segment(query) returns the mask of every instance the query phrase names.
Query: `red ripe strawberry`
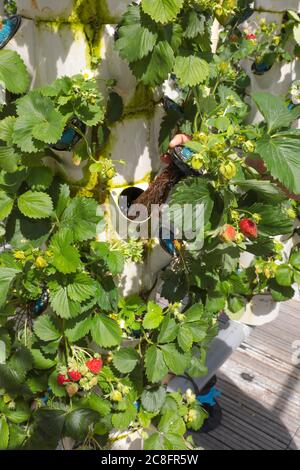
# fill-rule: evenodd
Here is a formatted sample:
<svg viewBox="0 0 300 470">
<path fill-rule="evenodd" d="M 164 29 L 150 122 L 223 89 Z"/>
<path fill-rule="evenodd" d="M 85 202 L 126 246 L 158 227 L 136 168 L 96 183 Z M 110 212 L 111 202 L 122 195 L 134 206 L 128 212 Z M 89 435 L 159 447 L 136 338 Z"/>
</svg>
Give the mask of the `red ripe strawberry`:
<svg viewBox="0 0 300 470">
<path fill-rule="evenodd" d="M 258 237 L 258 233 L 257 224 L 252 220 L 247 218 L 241 220 L 239 225 L 240 227 L 241 232 L 247 237 L 250 238 L 256 238 Z"/>
<path fill-rule="evenodd" d="M 236 232 L 235 228 L 231 225 L 227 224 L 228 225 L 225 225 L 220 235 L 221 240 L 222 240 L 229 243 L 230 242 L 234 241 L 236 238 Z"/>
<path fill-rule="evenodd" d="M 68 375 L 70 379 L 74 382 L 79 382 L 82 377 L 81 373 L 80 372 L 69 369 L 68 370 Z"/>
<path fill-rule="evenodd" d="M 94 358 L 86 362 L 86 365 L 91 372 L 96 375 L 98 375 L 101 371 L 103 366 L 103 362 L 100 358 L 98 359 Z"/>
<path fill-rule="evenodd" d="M 247 40 L 256 40 L 257 38 L 255 34 L 248 34 L 246 37 Z"/>
<path fill-rule="evenodd" d="M 58 374 L 57 379 L 57 383 L 60 385 L 64 385 L 65 383 L 69 383 L 71 382 L 70 379 L 63 374 Z"/>
</svg>

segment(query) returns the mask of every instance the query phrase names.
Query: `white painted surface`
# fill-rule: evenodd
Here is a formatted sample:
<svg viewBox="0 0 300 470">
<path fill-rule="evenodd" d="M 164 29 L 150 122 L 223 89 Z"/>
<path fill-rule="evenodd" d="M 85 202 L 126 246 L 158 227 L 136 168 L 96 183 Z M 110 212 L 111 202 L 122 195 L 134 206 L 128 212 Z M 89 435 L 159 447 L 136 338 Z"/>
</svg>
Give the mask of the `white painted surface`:
<svg viewBox="0 0 300 470">
<path fill-rule="evenodd" d="M 269 323 L 273 321 L 278 317 L 280 309 L 281 303 L 276 302 L 272 299 L 271 295 L 265 294 L 267 295 L 258 295 L 253 298 L 251 302 L 247 304 L 245 313 L 239 321 L 249 326 L 261 326 L 265 324 Z"/>
</svg>

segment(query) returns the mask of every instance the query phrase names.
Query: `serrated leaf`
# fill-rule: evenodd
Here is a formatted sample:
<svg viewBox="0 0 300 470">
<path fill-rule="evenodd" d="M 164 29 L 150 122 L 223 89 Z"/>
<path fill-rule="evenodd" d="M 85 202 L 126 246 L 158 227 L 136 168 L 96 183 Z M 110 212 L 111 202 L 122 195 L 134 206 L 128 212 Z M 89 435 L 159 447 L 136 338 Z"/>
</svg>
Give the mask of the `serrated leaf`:
<svg viewBox="0 0 300 470">
<path fill-rule="evenodd" d="M 9 427 L 7 423 L 6 419 L 3 415 L 3 417 L 0 417 L 0 450 L 5 450 L 8 448 L 9 438 Z"/>
<path fill-rule="evenodd" d="M 169 433 L 169 432 L 179 435 L 177 436 L 182 436 L 184 435 L 186 431 L 186 427 L 183 418 L 181 418 L 176 412 L 175 414 L 173 410 L 167 410 L 163 415 L 160 421 L 158 426 L 158 430 L 163 433 Z"/>
<path fill-rule="evenodd" d="M 252 213 L 256 213 L 261 216 L 261 220 L 258 226 L 259 234 L 264 237 L 280 235 L 285 235 L 292 234 L 294 227 L 293 221 L 289 218 L 285 211 L 284 212 L 279 205 L 276 212 L 274 210 L 274 205 L 260 203 L 256 203 L 247 209 Z"/>
<path fill-rule="evenodd" d="M 85 241 L 96 237 L 96 228 L 98 223 L 102 220 L 103 216 L 101 215 L 97 215 L 98 205 L 95 199 L 79 197 L 75 197 L 64 211 L 62 218 L 63 230 L 67 230 L 72 236 L 72 241 Z"/>
<path fill-rule="evenodd" d="M 61 184 L 59 190 L 59 196 L 55 210 L 57 217 L 60 217 L 67 206 L 70 196 L 70 189 L 68 185 L 66 184 Z"/>
<path fill-rule="evenodd" d="M 95 422 L 99 419 L 99 415 L 96 411 L 84 408 L 80 408 L 72 411 L 66 416 L 64 429 L 65 435 L 69 436 L 76 440 L 84 440 L 92 423 L 97 423 Z"/>
<path fill-rule="evenodd" d="M 43 341 L 47 342 L 50 341 L 54 341 L 60 338 L 61 334 L 57 329 L 53 323 L 49 315 L 41 315 L 35 320 L 33 328 L 35 333 L 37 337 Z"/>
<path fill-rule="evenodd" d="M 139 61 L 131 63 L 130 67 L 132 71 L 139 81 L 148 86 L 160 85 L 162 82 L 168 78 L 168 74 L 172 71 L 174 63 L 175 56 L 173 50 L 167 41 L 159 41 L 155 46 L 151 54 Z"/>
<path fill-rule="evenodd" d="M 92 278 L 85 274 L 81 273 L 74 276 L 74 281 L 67 286 L 68 297 L 74 301 L 83 302 L 89 299 L 94 296 L 96 292 L 97 284 Z"/>
<path fill-rule="evenodd" d="M 65 334 L 66 336 L 70 342 L 75 342 L 88 335 L 92 327 L 92 318 L 93 317 L 89 316 L 81 320 L 80 318 L 76 318 L 76 320 L 68 322 L 67 329 L 66 327 Z"/>
<path fill-rule="evenodd" d="M 180 347 L 184 352 L 188 351 L 192 348 L 193 342 L 193 334 L 188 324 L 184 324 L 180 326 L 177 340 Z"/>
<path fill-rule="evenodd" d="M 2 146 L 1 144 L 0 149 L 0 168 L 9 173 L 13 173 L 17 170 L 21 157 L 21 155 L 15 152 L 14 148 L 11 146 Z"/>
<path fill-rule="evenodd" d="M 20 372 L 19 370 L 15 370 L 7 364 L 0 364 L 0 388 L 4 388 L 7 393 L 20 393 L 22 389 L 22 386 L 25 380 L 25 374 Z"/>
<path fill-rule="evenodd" d="M 296 194 L 300 194 L 300 159 L 299 155 L 300 147 L 300 141 L 298 136 L 294 135 L 287 136 L 284 134 L 279 134 L 275 137 L 265 136 L 257 142 L 256 150 L 265 163 L 267 168 L 273 177 L 278 180 L 290 191 Z"/>
<path fill-rule="evenodd" d="M 34 360 L 30 349 L 21 344 L 19 345 L 18 345 L 14 352 L 9 361 L 9 365 L 13 370 L 18 372 L 22 375 L 27 373 L 28 372 L 32 369 L 34 364 Z"/>
<path fill-rule="evenodd" d="M 161 386 L 158 388 L 148 390 L 144 390 L 141 397 L 141 402 L 144 409 L 149 412 L 157 412 L 161 410 L 162 406 L 163 406 L 167 396 L 166 391 L 164 387 Z"/>
<path fill-rule="evenodd" d="M 17 424 L 21 424 L 26 422 L 30 418 L 31 412 L 29 405 L 25 402 L 21 400 L 16 400 L 15 403 L 15 407 L 14 409 L 10 409 L 8 405 L 4 412 L 4 413 L 11 422 Z"/>
<path fill-rule="evenodd" d="M 65 119 L 55 108 L 50 98 L 41 95 L 36 91 L 34 91 L 19 99 L 17 103 L 17 112 L 18 116 L 15 122 L 14 129 L 13 141 L 22 151 L 30 153 L 35 152 L 42 147 L 41 142 L 48 144 L 54 144 L 58 142 L 62 135 L 65 127 Z"/>
<path fill-rule="evenodd" d="M 106 260 L 110 273 L 114 276 L 118 274 L 123 273 L 122 272 L 124 268 L 124 256 L 120 253 L 116 251 L 111 251 L 113 252 L 110 252 Z"/>
<path fill-rule="evenodd" d="M 290 258 L 290 262 L 292 266 L 298 270 L 300 270 L 300 251 L 296 251 L 298 252 L 293 253 Z"/>
<path fill-rule="evenodd" d="M 0 308 L 5 303 L 8 292 L 11 284 L 14 279 L 18 273 L 22 272 L 21 271 L 13 268 L 0 268 Z"/>
<path fill-rule="evenodd" d="M 7 195 L 5 191 L 0 190 L 0 220 L 2 220 L 6 218 L 11 212 L 13 207 L 14 201 L 9 195 Z"/>
<path fill-rule="evenodd" d="M 155 21 L 159 23 L 166 23 L 170 22 L 175 19 L 180 12 L 182 8 L 183 4 L 183 0 L 142 0 L 142 3 L 141 3 L 143 11 L 151 17 Z"/>
<path fill-rule="evenodd" d="M 204 308 L 202 304 L 198 303 L 199 304 L 195 304 L 191 307 L 185 312 L 186 318 L 186 322 L 191 323 L 189 322 L 194 322 L 199 321 L 202 317 L 204 312 Z"/>
<path fill-rule="evenodd" d="M 15 51 L 7 50 L 0 50 L 0 81 L 3 82 L 7 90 L 13 93 L 18 94 L 22 94 L 26 92 L 29 86 L 30 78 L 29 74 L 25 65 L 22 59 L 19 54 Z"/>
<path fill-rule="evenodd" d="M 157 329 L 162 322 L 164 317 L 164 314 L 162 308 L 154 302 L 150 301 L 148 304 L 147 308 L 147 312 L 143 321 L 143 327 L 146 329 Z"/>
<path fill-rule="evenodd" d="M 174 344 L 168 344 L 160 346 L 162 351 L 165 362 L 168 367 L 171 371 L 177 375 L 183 374 L 188 366 L 189 362 L 189 356 L 180 353 Z"/>
<path fill-rule="evenodd" d="M 67 292 L 67 288 L 59 286 L 54 290 L 50 290 L 50 303 L 53 309 L 61 318 L 70 319 L 78 316 L 80 312 L 80 304 L 71 300 L 68 296 Z"/>
<path fill-rule="evenodd" d="M 45 358 L 42 353 L 39 349 L 31 349 L 31 353 L 33 357 L 34 361 L 34 368 L 37 369 L 42 370 L 46 370 L 50 369 L 54 366 L 56 365 L 56 361 L 51 359 Z"/>
<path fill-rule="evenodd" d="M 205 25 L 206 19 L 204 15 L 200 15 L 197 11 L 191 10 L 188 14 L 186 20 L 186 27 L 184 32 L 184 36 L 190 39 L 196 38 L 199 34 L 203 34 L 205 31 Z"/>
<path fill-rule="evenodd" d="M 9 450 L 19 450 L 22 446 L 27 436 L 26 430 L 17 425 L 13 424 L 10 423 L 9 428 Z"/>
<path fill-rule="evenodd" d="M 27 180 L 29 186 L 32 187 L 39 187 L 39 189 L 47 189 L 51 184 L 53 180 L 53 173 L 51 169 L 47 167 L 38 167 L 34 168 L 31 168 L 28 175 Z"/>
<path fill-rule="evenodd" d="M 280 286 L 275 279 L 271 279 L 270 284 L 270 289 L 272 297 L 275 302 L 284 302 L 293 298 L 295 294 L 295 292 L 293 288 L 289 286 L 289 287 Z"/>
<path fill-rule="evenodd" d="M 134 62 L 141 59 L 149 54 L 153 49 L 156 43 L 157 39 L 157 34 L 144 27 L 138 23 L 134 24 L 123 26 L 119 29 L 119 38 L 116 43 L 116 47 L 119 52 L 121 57 L 129 62 Z"/>
<path fill-rule="evenodd" d="M 163 354 L 161 350 L 157 346 L 153 345 L 147 349 L 145 356 L 145 360 L 146 374 L 148 379 L 151 383 L 155 383 L 160 381 L 166 376 L 168 372 L 168 368 L 165 362 Z"/>
<path fill-rule="evenodd" d="M 99 346 L 104 347 L 108 347 L 117 346 L 121 343 L 122 335 L 122 331 L 118 324 L 112 319 L 107 316 L 102 314 L 97 314 L 93 319 L 91 334 L 93 339 Z"/>
<path fill-rule="evenodd" d="M 114 413 L 112 416 L 112 423 L 114 427 L 115 428 L 119 430 L 124 430 L 129 428 L 130 424 L 134 421 L 137 414 L 137 411 L 134 405 L 128 405 L 128 406 L 125 412 L 118 413 Z"/>
<path fill-rule="evenodd" d="M 92 393 L 84 400 L 80 403 L 85 407 L 89 408 L 97 412 L 102 416 L 106 416 L 109 415 L 111 408 L 111 402 L 99 396 L 94 393 Z"/>
<path fill-rule="evenodd" d="M 167 343 L 172 342 L 176 339 L 178 332 L 178 325 L 177 325 L 175 320 L 168 314 L 163 321 L 161 325 L 159 334 L 157 340 L 160 343 Z"/>
<path fill-rule="evenodd" d="M 213 193 L 207 181 L 200 177 L 197 178 L 193 177 L 189 177 L 178 183 L 172 195 L 170 205 L 171 203 L 171 208 L 175 205 L 183 206 L 187 204 L 191 204 L 193 209 L 193 213 L 192 217 L 185 221 L 185 230 L 187 231 L 193 228 L 195 221 L 197 218 L 197 210 L 200 206 L 203 211 L 205 225 L 209 221 L 214 205 L 214 198 Z M 182 225 L 182 213 L 180 209 L 179 217 Z M 176 211 L 175 213 L 175 224 L 176 222 Z"/>
<path fill-rule="evenodd" d="M 209 65 L 205 60 L 195 56 L 177 56 L 175 60 L 174 72 L 180 83 L 184 87 L 192 87 L 204 82 L 208 78 L 209 74 Z"/>
<path fill-rule="evenodd" d="M 293 269 L 287 264 L 283 264 L 279 266 L 278 267 L 276 271 L 276 280 L 279 285 L 284 287 L 288 287 L 292 286 L 293 282 Z"/>
<path fill-rule="evenodd" d="M 57 233 L 51 240 L 50 249 L 53 253 L 53 257 L 50 262 L 55 266 L 56 269 L 64 274 L 71 273 L 75 273 L 81 264 L 80 258 L 80 254 L 77 248 L 73 246 L 71 246 L 70 242 L 71 238 L 65 236 L 61 233 Z M 71 291 L 75 294 L 75 286 Z"/>
<path fill-rule="evenodd" d="M 117 370 L 123 374 L 127 374 L 133 371 L 137 364 L 140 358 L 138 354 L 134 349 L 130 348 L 123 348 L 113 354 L 113 363 Z"/>
<path fill-rule="evenodd" d="M 277 96 L 264 92 L 254 92 L 252 96 L 261 113 L 265 119 L 267 123 L 268 127 L 268 132 L 270 133 L 278 129 L 291 126 L 290 125 L 295 119 L 293 115 L 289 110 L 284 100 Z"/>
<path fill-rule="evenodd" d="M 51 214 L 53 210 L 53 205 L 51 197 L 47 194 L 43 192 L 38 192 L 28 191 L 21 195 L 18 199 L 18 207 L 22 214 L 30 218 L 35 219 L 41 219 L 48 218 Z"/>
<path fill-rule="evenodd" d="M 26 443 L 26 449 L 33 450 L 55 450 L 61 437 L 63 428 L 65 421 L 65 411 L 63 410 L 49 409 L 48 407 L 44 407 L 37 410 L 34 414 L 34 424 L 33 431 L 30 437 Z"/>
</svg>

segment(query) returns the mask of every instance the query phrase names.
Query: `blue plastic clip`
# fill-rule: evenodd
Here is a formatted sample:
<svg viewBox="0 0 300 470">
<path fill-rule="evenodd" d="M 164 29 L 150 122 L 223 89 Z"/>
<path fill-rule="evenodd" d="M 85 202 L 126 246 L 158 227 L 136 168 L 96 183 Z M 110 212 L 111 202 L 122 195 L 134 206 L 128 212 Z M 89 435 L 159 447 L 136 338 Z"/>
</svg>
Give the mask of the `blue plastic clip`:
<svg viewBox="0 0 300 470">
<path fill-rule="evenodd" d="M 216 400 L 214 399 L 219 398 L 223 395 L 222 394 L 219 390 L 214 387 L 212 387 L 209 392 L 209 393 L 205 395 L 201 395 L 197 396 L 197 400 L 203 405 L 208 404 L 206 405 L 214 406 L 217 404 Z"/>
</svg>

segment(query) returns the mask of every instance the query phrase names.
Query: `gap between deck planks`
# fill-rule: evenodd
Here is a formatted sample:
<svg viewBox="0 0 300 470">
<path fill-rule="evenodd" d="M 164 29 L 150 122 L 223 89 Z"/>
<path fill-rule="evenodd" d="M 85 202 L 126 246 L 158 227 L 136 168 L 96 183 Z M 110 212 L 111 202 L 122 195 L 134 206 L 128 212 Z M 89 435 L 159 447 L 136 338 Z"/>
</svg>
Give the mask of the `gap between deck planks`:
<svg viewBox="0 0 300 470">
<path fill-rule="evenodd" d="M 296 366 L 292 364 L 293 343 L 300 340 L 300 301 L 292 301 L 282 305 L 279 317 L 273 323 L 254 329 L 251 335 L 239 350 L 235 352 L 218 373 L 218 387 L 223 395 L 220 401 L 224 415 L 222 425 L 216 430 L 206 435 L 193 434 L 195 442 L 200 448 L 211 450 L 300 450 L 300 364 Z"/>
</svg>

